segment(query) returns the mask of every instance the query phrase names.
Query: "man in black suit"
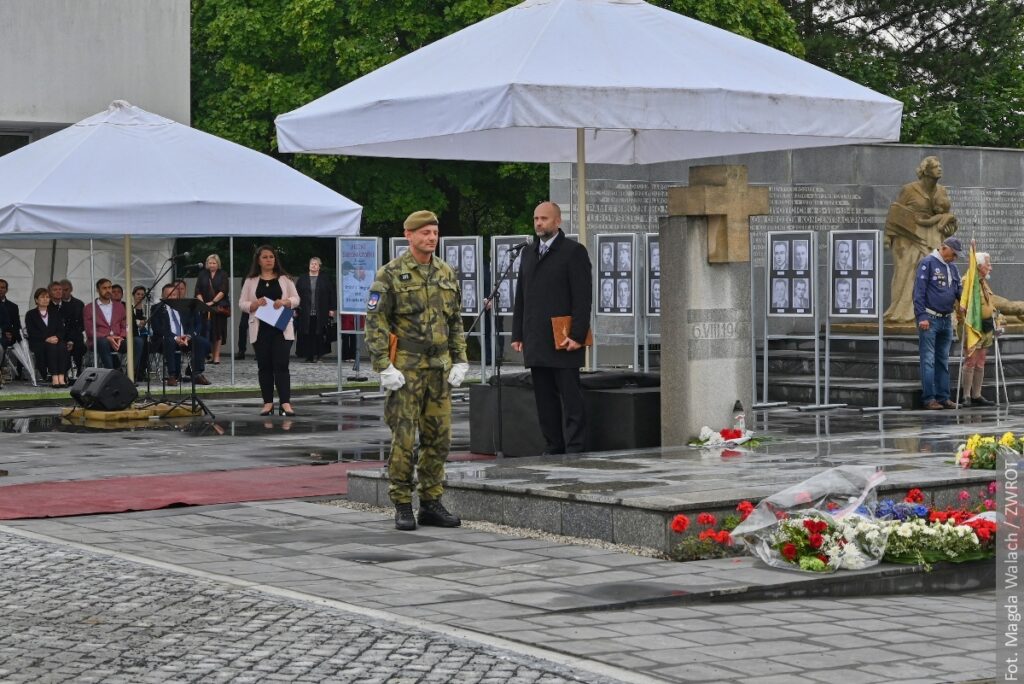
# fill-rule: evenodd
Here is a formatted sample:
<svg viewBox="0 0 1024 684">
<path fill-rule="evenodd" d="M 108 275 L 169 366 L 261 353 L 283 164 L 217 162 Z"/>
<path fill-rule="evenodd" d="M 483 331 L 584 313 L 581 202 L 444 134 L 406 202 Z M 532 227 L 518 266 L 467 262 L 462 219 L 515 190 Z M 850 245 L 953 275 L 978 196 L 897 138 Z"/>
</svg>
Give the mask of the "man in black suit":
<svg viewBox="0 0 1024 684">
<path fill-rule="evenodd" d="M 585 421 L 583 401 L 579 380 L 579 368 L 585 364 L 584 344 L 590 325 L 592 298 L 591 263 L 586 248 L 578 243 L 567 239 L 560 229 L 561 211 L 554 202 L 543 202 L 534 211 L 535 243 L 523 252 L 518 280 L 513 321 L 512 348 L 523 353 L 525 366 L 530 367 L 541 430 L 546 444 L 545 454 L 583 452 L 585 439 Z M 572 324 L 563 348 L 555 349 L 551 317 L 572 316 Z"/>
<path fill-rule="evenodd" d="M 21 340 L 20 310 L 17 304 L 7 299 L 8 283 L 5 279 L 0 279 L 0 346 L 9 347 Z"/>
<path fill-rule="evenodd" d="M 73 285 L 69 279 L 63 279 L 57 283 L 61 288 L 62 298 L 58 306 L 65 322 L 65 339 L 72 343 L 71 353 L 76 369 L 76 375 L 80 372 L 83 366 L 83 361 L 86 351 L 84 321 L 84 302 L 73 296 Z M 53 283 L 51 285 L 51 306 L 54 301 Z"/>
<path fill-rule="evenodd" d="M 173 386 L 179 385 L 181 372 L 181 359 L 178 353 L 188 350 L 193 352 L 191 362 L 192 372 L 197 385 L 208 385 L 212 384 L 204 374 L 206 357 L 211 348 L 208 338 L 199 333 L 200 327 L 199 315 L 183 314 L 165 302 L 180 299 L 178 288 L 172 284 L 163 286 L 161 294 L 161 303 L 151 308 L 151 322 L 154 338 L 163 347 L 167 374 L 166 385 Z"/>
</svg>

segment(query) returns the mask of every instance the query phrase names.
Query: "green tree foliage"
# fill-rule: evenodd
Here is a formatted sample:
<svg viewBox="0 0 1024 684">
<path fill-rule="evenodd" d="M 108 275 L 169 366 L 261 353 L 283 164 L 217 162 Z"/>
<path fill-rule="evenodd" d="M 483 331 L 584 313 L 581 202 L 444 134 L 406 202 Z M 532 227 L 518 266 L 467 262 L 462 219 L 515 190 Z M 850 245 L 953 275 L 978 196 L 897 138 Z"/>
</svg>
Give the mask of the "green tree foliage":
<svg viewBox="0 0 1024 684">
<path fill-rule="evenodd" d="M 809 61 L 904 102 L 902 141 L 908 143 L 1021 147 L 1024 143 L 1024 29 L 1022 0 L 780 0 L 799 27 Z"/>
<path fill-rule="evenodd" d="M 548 195 L 548 166 L 544 164 L 503 164 L 277 154 L 273 119 L 423 46 L 516 4 L 513 0 L 192 0 L 192 97 L 193 126 L 275 156 L 364 205 L 364 234 L 393 236 L 404 217 L 413 210 L 429 208 L 440 214 L 444 234 L 499 234 L 531 231 L 533 206 Z M 657 4 L 798 55 L 803 49 L 792 21 L 776 0 L 660 0 Z M 324 253 L 325 245 L 310 241 L 290 247 L 287 261 L 293 269 L 316 250 Z M 250 247 L 247 243 L 235 255 L 246 264 Z M 219 246 L 206 240 L 197 247 L 215 249 Z"/>
</svg>

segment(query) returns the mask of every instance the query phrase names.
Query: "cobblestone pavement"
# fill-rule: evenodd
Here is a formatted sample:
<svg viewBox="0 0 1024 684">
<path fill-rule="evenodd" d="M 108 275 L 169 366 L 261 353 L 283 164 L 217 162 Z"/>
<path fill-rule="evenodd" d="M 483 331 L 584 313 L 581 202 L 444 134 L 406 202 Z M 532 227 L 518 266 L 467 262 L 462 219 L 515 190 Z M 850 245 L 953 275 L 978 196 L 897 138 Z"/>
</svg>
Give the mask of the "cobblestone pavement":
<svg viewBox="0 0 1024 684">
<path fill-rule="evenodd" d="M 720 603 L 664 601 L 659 605 L 631 605 L 627 597 L 637 584 L 671 580 L 672 574 L 701 572 L 702 562 L 680 564 L 589 547 L 459 529 L 424 528 L 412 533 L 395 533 L 389 516 L 295 501 L 212 506 L 112 515 L 6 522 L 0 533 L 0 671 L 5 659 L 71 652 L 95 659 L 100 652 L 89 645 L 107 639 L 122 644 L 187 640 L 170 660 L 200 665 L 224 650 L 231 666 L 252 664 L 230 649 L 247 632 L 242 650 L 263 649 L 264 633 L 274 635 L 302 609 L 321 616 L 318 607 L 280 600 L 284 596 L 332 603 L 333 607 L 395 620 L 399 633 L 456 633 L 565 663 L 570 657 L 581 681 L 596 682 L 591 670 L 628 681 L 800 683 L 967 682 L 994 676 L 995 628 L 993 591 L 946 595 L 890 595 Z M 41 553 L 9 543 L 4 528 L 83 546 L 88 553 L 126 554 L 145 565 L 109 561 L 96 581 L 74 565 L 77 554 L 49 545 L 50 560 L 37 560 L 32 582 L 24 582 L 19 556 L 41 557 Z M 66 604 L 76 608 L 57 649 L 40 638 L 23 640 L 6 615 L 59 619 Z M 300 660 L 329 660 L 336 654 L 302 650 L 306 641 L 317 642 L 321 623 L 298 621 L 295 636 Z M 276 597 L 255 612 L 285 616 L 266 622 L 253 615 L 236 623 L 231 605 L 263 604 L 262 592 Z M 592 588 L 594 604 L 566 611 L 562 600 L 568 587 Z M 120 588 L 139 589 L 156 617 L 131 617 L 132 599 L 117 597 Z M 194 612 L 196 619 L 170 625 L 157 634 L 146 632 L 181 610 Z M 88 620 L 125 620 L 119 638 L 99 637 L 108 624 Z M 207 578 L 203 583 L 145 569 L 149 564 Z M 113 607 L 88 609 L 93 593 Z M 220 608 L 203 608 L 206 596 L 223 601 Z M 105 572 L 115 574 L 116 589 L 101 581 Z M 492 681 L 517 681 L 506 671 Z M 348 614 L 331 612 L 344 624 L 353 619 Z M 33 635 L 49 634 L 49 626 L 39 626 Z M 11 643 L 22 644 L 20 653 L 7 649 Z M 179 592 L 177 586 L 205 587 Z M 107 661 L 87 661 L 96 668 Z"/>
<path fill-rule="evenodd" d="M 276 682 L 500 682 L 543 683 L 615 681 L 590 673 L 574 673 L 564 666 L 468 641 L 314 604 L 31 539 L 0 532 L 0 682 Z"/>
</svg>

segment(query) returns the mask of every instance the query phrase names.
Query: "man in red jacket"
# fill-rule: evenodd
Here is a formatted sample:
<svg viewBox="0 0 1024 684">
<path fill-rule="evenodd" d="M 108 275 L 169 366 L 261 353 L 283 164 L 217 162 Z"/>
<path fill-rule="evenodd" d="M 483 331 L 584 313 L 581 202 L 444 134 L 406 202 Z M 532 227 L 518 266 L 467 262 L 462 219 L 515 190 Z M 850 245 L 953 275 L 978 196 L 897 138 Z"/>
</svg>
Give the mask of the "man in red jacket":
<svg viewBox="0 0 1024 684">
<path fill-rule="evenodd" d="M 98 297 L 84 308 L 84 324 L 88 348 L 96 348 L 101 368 L 113 368 L 113 354 L 121 351 L 126 335 L 126 310 L 124 304 L 112 300 L 112 285 L 109 279 L 104 278 L 97 281 L 96 288 Z M 95 322 L 95 340 L 94 337 L 94 320 Z"/>
</svg>

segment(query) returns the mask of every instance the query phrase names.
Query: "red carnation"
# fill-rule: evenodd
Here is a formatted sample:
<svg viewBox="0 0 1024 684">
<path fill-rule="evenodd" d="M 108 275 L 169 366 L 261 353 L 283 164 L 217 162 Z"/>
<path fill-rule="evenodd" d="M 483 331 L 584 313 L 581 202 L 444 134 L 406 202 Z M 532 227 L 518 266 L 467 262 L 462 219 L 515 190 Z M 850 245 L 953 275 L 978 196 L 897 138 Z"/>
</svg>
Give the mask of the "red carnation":
<svg viewBox="0 0 1024 684">
<path fill-rule="evenodd" d="M 727 428 L 720 430 L 720 434 L 723 439 L 727 441 L 731 440 L 740 439 L 743 435 L 742 431 L 737 429 Z"/>
<path fill-rule="evenodd" d="M 715 525 L 717 521 L 715 517 L 711 513 L 703 512 L 697 515 L 697 522 L 702 525 L 709 526 Z"/>
<path fill-rule="evenodd" d="M 809 519 L 803 520 L 803 525 L 808 532 L 813 534 L 825 532 L 827 529 L 827 525 L 824 521 Z"/>
<path fill-rule="evenodd" d="M 782 546 L 781 552 L 783 557 L 790 561 L 794 560 L 797 555 L 797 547 L 792 543 L 787 543 Z"/>
<path fill-rule="evenodd" d="M 823 554 L 819 554 L 818 553 L 817 558 L 827 565 L 829 561 L 827 556 Z"/>
<path fill-rule="evenodd" d="M 750 501 L 744 500 L 737 505 L 736 510 L 741 514 L 741 520 L 744 520 L 753 512 L 754 508 L 753 504 Z"/>
<path fill-rule="evenodd" d="M 712 540 L 716 540 L 716 532 L 711 529 L 706 529 L 701 532 L 698 536 L 700 541 Z"/>
<path fill-rule="evenodd" d="M 817 533 L 813 533 L 808 536 L 808 543 L 812 548 L 816 549 L 820 548 L 824 541 L 823 535 Z"/>
<path fill-rule="evenodd" d="M 918 488 L 911 488 L 905 497 L 904 501 L 910 503 L 924 503 L 924 496 L 922 490 Z"/>
<path fill-rule="evenodd" d="M 719 544 L 726 545 L 730 544 L 732 540 L 730 533 L 726 530 L 720 530 L 716 536 L 716 540 Z"/>
<path fill-rule="evenodd" d="M 833 511 L 836 510 L 840 508 L 839 504 L 833 501 L 828 501 L 830 502 L 827 502 L 826 506 L 829 511 Z"/>
<path fill-rule="evenodd" d="M 690 519 L 686 516 L 682 514 L 678 514 L 671 520 L 671 527 L 672 531 L 680 534 L 686 531 L 690 524 Z"/>
</svg>

